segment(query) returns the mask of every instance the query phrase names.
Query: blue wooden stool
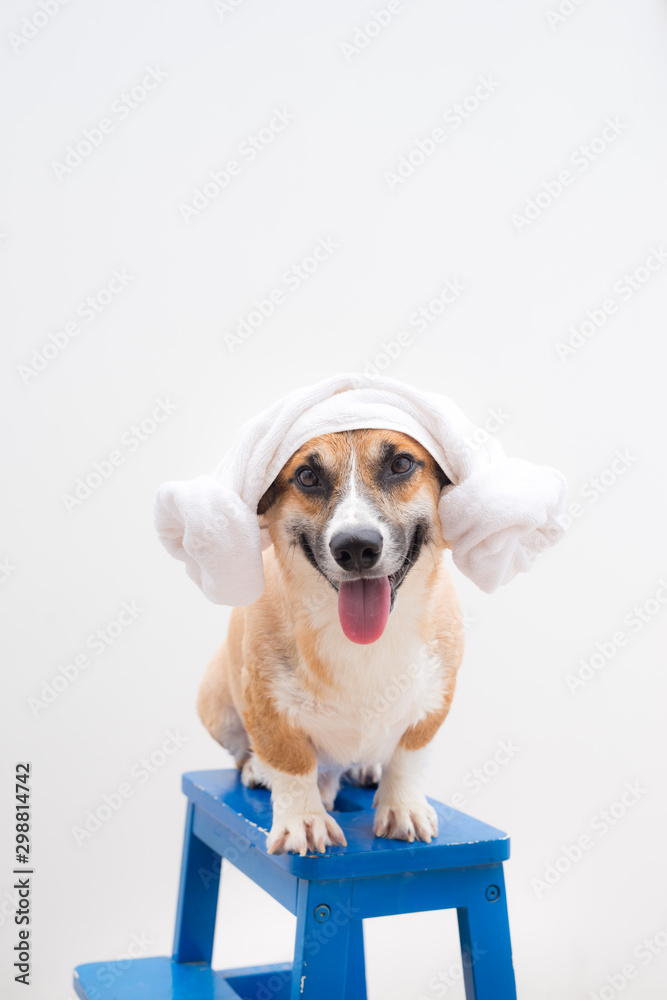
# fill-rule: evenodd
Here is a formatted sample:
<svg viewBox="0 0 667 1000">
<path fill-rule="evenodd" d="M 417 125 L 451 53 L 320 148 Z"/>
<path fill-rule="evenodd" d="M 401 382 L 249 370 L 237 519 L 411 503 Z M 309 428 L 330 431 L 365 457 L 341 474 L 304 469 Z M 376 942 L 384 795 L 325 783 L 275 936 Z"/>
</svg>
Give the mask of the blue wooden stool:
<svg viewBox="0 0 667 1000">
<path fill-rule="evenodd" d="M 272 815 L 269 791 L 242 787 L 236 770 L 191 772 L 182 777 L 188 803 L 173 956 L 81 965 L 74 972 L 74 986 L 81 1000 L 243 1000 L 366 1000 L 362 920 L 372 917 L 449 908 L 457 908 L 466 1000 L 516 1000 L 502 863 L 509 857 L 509 837 L 504 833 L 431 799 L 439 816 L 440 832 L 430 845 L 374 838 L 371 789 L 344 786 L 336 800 L 335 816 L 345 834 L 348 847 L 328 848 L 325 855 L 267 855 L 266 838 Z M 210 968 L 222 858 L 244 872 L 298 918 L 294 963 L 215 972 Z"/>
</svg>

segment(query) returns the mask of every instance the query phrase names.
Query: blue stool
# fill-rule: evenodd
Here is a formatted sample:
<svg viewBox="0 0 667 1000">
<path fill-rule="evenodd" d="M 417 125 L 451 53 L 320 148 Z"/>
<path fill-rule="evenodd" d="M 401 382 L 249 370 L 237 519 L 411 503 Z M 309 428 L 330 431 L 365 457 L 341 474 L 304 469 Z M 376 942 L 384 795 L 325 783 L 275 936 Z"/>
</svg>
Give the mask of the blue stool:
<svg viewBox="0 0 667 1000">
<path fill-rule="evenodd" d="M 328 848 L 324 855 L 267 855 L 266 838 L 272 815 L 269 791 L 243 787 L 235 770 L 192 772 L 183 776 L 183 788 L 188 801 L 173 956 L 81 965 L 74 972 L 74 986 L 81 1000 L 351 1000 L 367 1000 L 362 922 L 364 918 L 456 907 L 457 911 L 467 1000 L 515 1000 L 516 996 L 502 862 L 509 858 L 509 837 L 501 831 L 432 800 L 439 816 L 440 832 L 430 845 L 374 838 L 371 789 L 344 786 L 336 800 L 335 815 L 347 838 L 347 848 Z M 223 858 L 245 873 L 297 917 L 294 963 L 213 972 L 211 966 L 221 864 Z"/>
</svg>

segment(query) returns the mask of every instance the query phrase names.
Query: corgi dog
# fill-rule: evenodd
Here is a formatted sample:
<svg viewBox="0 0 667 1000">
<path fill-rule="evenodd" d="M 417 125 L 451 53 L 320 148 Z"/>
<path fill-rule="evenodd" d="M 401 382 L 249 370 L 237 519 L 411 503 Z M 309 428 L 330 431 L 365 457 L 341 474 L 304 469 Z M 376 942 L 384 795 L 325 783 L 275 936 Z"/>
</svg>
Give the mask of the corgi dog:
<svg viewBox="0 0 667 1000">
<path fill-rule="evenodd" d="M 266 587 L 256 603 L 232 610 L 228 635 L 206 669 L 196 702 L 199 716 L 211 735 L 234 756 L 245 786 L 266 786 L 272 793 L 273 821 L 267 843 L 268 853 L 325 851 L 327 846 L 346 845 L 343 832 L 331 813 L 342 776 L 351 773 L 360 783 L 376 783 L 374 833 L 382 837 L 430 842 L 437 833 L 437 816 L 423 793 L 424 752 L 449 712 L 463 650 L 463 627 L 459 604 L 442 557 L 446 546 L 438 511 L 439 492 L 450 481 L 427 450 L 408 435 L 388 430 L 364 429 L 324 434 L 307 442 L 289 459 L 261 499 L 256 513 L 271 542 L 263 554 Z"/>
</svg>

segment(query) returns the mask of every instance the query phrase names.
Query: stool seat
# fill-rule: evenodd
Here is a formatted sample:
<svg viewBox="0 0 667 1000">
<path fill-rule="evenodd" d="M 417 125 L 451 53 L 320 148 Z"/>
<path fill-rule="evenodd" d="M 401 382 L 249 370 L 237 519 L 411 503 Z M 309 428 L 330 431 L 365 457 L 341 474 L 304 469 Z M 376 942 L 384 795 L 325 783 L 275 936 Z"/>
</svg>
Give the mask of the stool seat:
<svg viewBox="0 0 667 1000">
<path fill-rule="evenodd" d="M 328 847 L 324 855 L 314 852 L 308 855 L 282 854 L 269 856 L 273 864 L 297 877 L 309 879 L 346 878 L 410 871 L 439 869 L 498 863 L 507 860 L 510 854 L 510 839 L 506 833 L 437 801 L 429 799 L 439 817 L 439 834 L 430 843 L 401 841 L 375 837 L 373 833 L 373 789 L 343 785 L 336 799 L 332 813 L 345 834 L 348 847 Z M 266 839 L 272 824 L 272 810 L 269 791 L 263 788 L 249 789 L 243 786 L 236 770 L 191 772 L 184 775 L 182 781 L 184 793 L 218 823 L 248 841 L 253 847 L 266 852 Z"/>
<path fill-rule="evenodd" d="M 466 1000 L 516 1000 L 502 862 L 509 858 L 509 838 L 505 833 L 441 803 L 429 800 L 439 816 L 439 835 L 429 844 L 376 838 L 373 833 L 372 789 L 343 786 L 332 810 L 347 839 L 347 847 L 328 847 L 325 853 L 268 855 L 265 843 L 273 818 L 269 791 L 243 787 L 237 770 L 196 771 L 183 775 L 183 790 L 188 799 L 173 956 L 86 964 L 75 969 L 74 987 L 82 1000 L 268 1000 L 367 1000 L 362 920 L 379 916 L 449 908 L 457 909 Z M 214 972 L 211 967 L 221 868 L 223 859 L 245 873 L 297 917 L 294 963 Z"/>
</svg>

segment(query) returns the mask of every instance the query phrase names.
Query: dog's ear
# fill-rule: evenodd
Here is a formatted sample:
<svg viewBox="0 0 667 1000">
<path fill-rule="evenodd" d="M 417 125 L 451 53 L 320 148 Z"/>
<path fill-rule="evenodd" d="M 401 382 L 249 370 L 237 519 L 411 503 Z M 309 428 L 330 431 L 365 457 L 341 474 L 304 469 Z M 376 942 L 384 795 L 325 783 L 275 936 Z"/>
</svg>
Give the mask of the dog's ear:
<svg viewBox="0 0 667 1000">
<path fill-rule="evenodd" d="M 451 481 L 441 468 L 438 463 L 434 461 L 435 472 L 438 480 L 441 491 L 446 485 L 451 485 Z"/>
<path fill-rule="evenodd" d="M 278 493 L 277 481 L 275 481 L 270 485 L 261 498 L 257 507 L 257 515 L 260 516 L 266 513 L 271 506 L 275 503 Z"/>
</svg>

